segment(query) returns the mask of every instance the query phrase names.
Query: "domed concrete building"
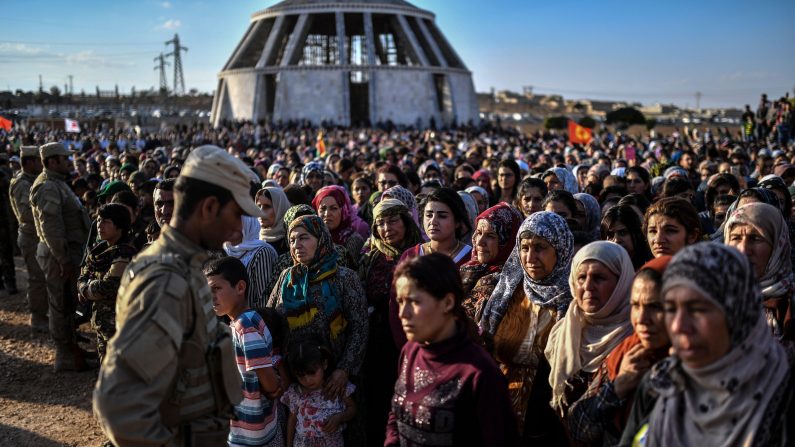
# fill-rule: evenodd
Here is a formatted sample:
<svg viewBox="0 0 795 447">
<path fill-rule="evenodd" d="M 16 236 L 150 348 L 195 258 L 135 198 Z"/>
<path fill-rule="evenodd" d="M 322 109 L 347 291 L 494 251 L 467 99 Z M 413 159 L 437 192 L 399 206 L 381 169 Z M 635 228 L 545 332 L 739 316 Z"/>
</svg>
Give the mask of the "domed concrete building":
<svg viewBox="0 0 795 447">
<path fill-rule="evenodd" d="M 401 0 L 286 0 L 252 15 L 250 26 L 221 72 L 213 104 L 213 121 L 216 126 L 223 120 L 283 121 L 307 119 L 316 124 L 326 121 L 341 125 L 367 125 L 390 120 L 396 124 L 428 126 L 432 121 L 437 125 L 478 121 L 477 103 L 471 73 L 435 24 L 435 15 Z"/>
</svg>

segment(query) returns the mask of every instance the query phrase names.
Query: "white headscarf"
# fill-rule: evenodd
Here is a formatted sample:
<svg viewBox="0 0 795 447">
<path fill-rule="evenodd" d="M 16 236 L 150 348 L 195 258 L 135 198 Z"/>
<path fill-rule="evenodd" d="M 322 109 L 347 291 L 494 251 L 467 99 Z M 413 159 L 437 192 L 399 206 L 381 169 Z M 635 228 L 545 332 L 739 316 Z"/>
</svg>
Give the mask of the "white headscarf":
<svg viewBox="0 0 795 447">
<path fill-rule="evenodd" d="M 270 243 L 278 242 L 286 237 L 286 229 L 282 223 L 284 215 L 291 205 L 288 198 L 280 187 L 265 187 L 264 189 L 268 191 L 274 212 L 275 217 L 273 226 L 269 228 L 260 228 L 259 233 L 260 239 Z"/>
<path fill-rule="evenodd" d="M 247 267 L 254 254 L 258 249 L 267 245 L 267 243 L 258 239 L 260 225 L 256 217 L 248 216 L 242 216 L 242 241 L 237 245 L 232 245 L 228 242 L 223 243 L 223 248 L 227 255 L 240 259 L 243 264 Z"/>
<path fill-rule="evenodd" d="M 575 296 L 577 271 L 583 262 L 592 260 L 600 262 L 619 278 L 610 297 L 601 309 L 594 313 L 587 313 L 581 309 L 574 298 L 565 317 L 557 321 L 550 334 L 545 352 L 551 368 L 549 380 L 552 390 L 551 406 L 560 414 L 572 402 L 565 402 L 565 382 L 580 371 L 592 373 L 596 371 L 607 356 L 624 338 L 633 332 L 629 317 L 631 308 L 629 297 L 634 276 L 634 268 L 628 253 L 620 245 L 607 241 L 597 241 L 584 246 L 574 257 L 569 277 L 570 288 Z"/>
</svg>

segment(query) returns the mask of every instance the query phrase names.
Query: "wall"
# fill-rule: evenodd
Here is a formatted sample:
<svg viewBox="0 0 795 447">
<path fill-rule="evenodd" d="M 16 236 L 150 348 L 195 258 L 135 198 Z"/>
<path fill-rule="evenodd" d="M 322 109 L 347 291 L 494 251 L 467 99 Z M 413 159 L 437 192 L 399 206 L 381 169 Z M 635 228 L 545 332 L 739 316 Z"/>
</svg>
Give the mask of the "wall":
<svg viewBox="0 0 795 447">
<path fill-rule="evenodd" d="M 347 125 L 350 118 L 347 114 L 347 77 L 344 72 L 337 70 L 304 70 L 288 71 L 280 72 L 275 100 L 274 115 L 276 120 L 294 120 L 307 119 L 318 125 L 322 120 L 328 120 L 338 124 Z"/>
<path fill-rule="evenodd" d="M 453 101 L 453 112 L 458 124 L 464 124 L 471 120 L 475 123 L 479 122 L 479 117 L 477 99 L 474 89 L 474 85 L 470 75 L 454 73 L 456 74 L 447 74 L 448 83 L 450 87 L 451 94 Z"/>
<path fill-rule="evenodd" d="M 375 88 L 372 98 L 371 109 L 371 116 L 374 122 L 391 120 L 396 124 L 416 125 L 417 117 L 421 118 L 423 126 L 427 126 L 431 116 L 435 117 L 437 124 L 441 124 L 436 102 L 432 76 L 431 72 L 421 71 L 386 70 L 382 71 L 374 70 L 371 75 L 375 82 L 371 82 L 371 88 Z"/>
<path fill-rule="evenodd" d="M 237 120 L 249 120 L 254 119 L 254 107 L 257 85 L 257 74 L 252 70 L 249 72 L 239 72 L 225 75 L 224 78 L 226 84 L 229 104 L 231 105 L 231 110 L 232 116 L 222 118 Z"/>
</svg>

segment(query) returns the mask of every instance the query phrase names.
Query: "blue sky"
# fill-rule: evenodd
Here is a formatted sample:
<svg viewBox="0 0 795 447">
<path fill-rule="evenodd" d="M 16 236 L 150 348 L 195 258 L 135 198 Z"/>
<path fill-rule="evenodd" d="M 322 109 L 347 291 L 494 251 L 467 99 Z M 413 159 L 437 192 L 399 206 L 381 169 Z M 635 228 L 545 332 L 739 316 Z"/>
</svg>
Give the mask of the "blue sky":
<svg viewBox="0 0 795 447">
<path fill-rule="evenodd" d="M 792 50 L 795 39 L 795 0 L 655 1 L 537 1 L 415 0 L 413 4 L 437 13 L 437 23 L 473 73 L 476 90 L 487 91 L 492 87 L 520 91 L 522 86 L 534 86 L 536 93 L 561 93 L 567 98 L 628 99 L 648 104 L 659 102 L 695 106 L 695 92 L 702 92 L 701 107 L 755 105 L 762 91 L 775 98 L 795 88 L 795 58 Z M 217 74 L 244 33 L 252 13 L 277 1 L 135 0 L 65 2 L 52 0 L 4 0 L 0 26 L 0 89 L 38 89 L 38 75 L 42 74 L 45 89 L 57 84 L 62 90 L 68 74 L 74 75 L 74 90 L 93 92 L 96 85 L 111 90 L 116 83 L 124 93 L 134 86 L 146 90 L 159 82 L 153 60 L 176 31 L 189 50 L 183 57 L 186 87 L 211 92 L 215 87 Z"/>
</svg>

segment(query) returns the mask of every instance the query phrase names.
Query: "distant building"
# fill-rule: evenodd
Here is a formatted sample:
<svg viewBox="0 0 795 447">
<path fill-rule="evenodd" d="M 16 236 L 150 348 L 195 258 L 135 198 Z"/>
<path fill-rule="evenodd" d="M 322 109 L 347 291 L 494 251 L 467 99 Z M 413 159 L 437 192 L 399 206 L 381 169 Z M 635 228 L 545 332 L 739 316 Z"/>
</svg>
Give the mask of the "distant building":
<svg viewBox="0 0 795 447">
<path fill-rule="evenodd" d="M 220 73 L 213 105 L 213 121 L 216 126 L 223 120 L 270 120 L 275 121 L 308 120 L 316 124 L 325 121 L 343 125 L 355 125 L 391 121 L 397 124 L 416 125 L 461 123 L 478 120 L 478 105 L 470 71 L 437 27 L 433 13 L 418 8 L 403 0 L 287 0 L 253 14 L 250 26 Z"/>
</svg>

